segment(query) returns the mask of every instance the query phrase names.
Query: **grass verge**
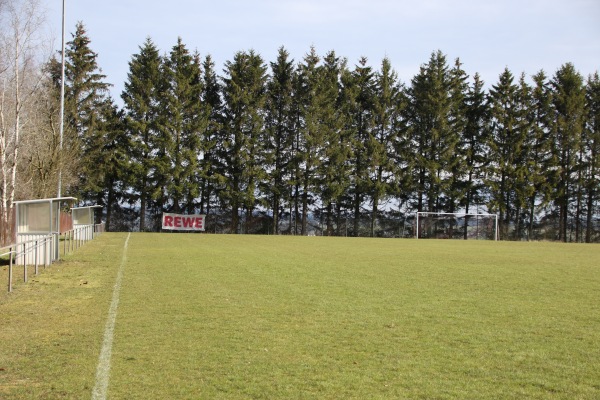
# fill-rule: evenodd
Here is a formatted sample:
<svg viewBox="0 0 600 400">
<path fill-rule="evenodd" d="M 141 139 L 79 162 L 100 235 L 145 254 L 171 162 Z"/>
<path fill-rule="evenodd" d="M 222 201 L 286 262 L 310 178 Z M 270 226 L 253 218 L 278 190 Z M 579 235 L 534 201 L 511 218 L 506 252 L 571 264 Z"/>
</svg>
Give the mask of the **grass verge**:
<svg viewBox="0 0 600 400">
<path fill-rule="evenodd" d="M 22 283 L 22 266 L 15 270 L 12 293 L 7 293 L 4 284 L 0 293 L 0 399 L 89 399 L 92 390 L 106 315 L 125 236 L 123 233 L 101 236 L 80 249 L 76 253 L 45 269 L 40 268 L 40 274 L 36 276 L 30 266 L 28 283 Z M 3 270 L 2 282 L 6 283 L 7 272 Z"/>
</svg>

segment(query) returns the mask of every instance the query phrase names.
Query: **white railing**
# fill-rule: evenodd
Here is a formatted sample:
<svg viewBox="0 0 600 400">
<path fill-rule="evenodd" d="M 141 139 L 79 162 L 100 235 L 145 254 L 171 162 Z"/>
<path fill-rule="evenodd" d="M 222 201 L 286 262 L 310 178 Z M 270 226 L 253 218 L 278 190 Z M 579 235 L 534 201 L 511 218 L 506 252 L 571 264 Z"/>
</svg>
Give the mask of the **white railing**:
<svg viewBox="0 0 600 400">
<path fill-rule="evenodd" d="M 33 266 L 35 275 L 39 274 L 39 266 L 42 265 L 44 269 L 61 258 L 59 242 L 63 242 L 63 256 L 76 250 L 88 241 L 93 239 L 104 231 L 104 224 L 96 225 L 83 225 L 66 232 L 61 235 L 54 233 L 38 237 L 7 246 L 0 247 L 0 257 L 4 257 L 8 256 L 9 261 L 8 272 L 8 291 L 12 292 L 14 266 L 18 266 L 23 268 L 23 281 L 28 282 L 28 267 Z"/>
<path fill-rule="evenodd" d="M 39 267 L 41 264 L 45 268 L 50 265 L 56 260 L 52 256 L 52 246 L 54 239 L 53 235 L 51 234 L 42 237 L 7 246 L 0 248 L 0 257 L 9 256 L 8 279 L 8 291 L 12 292 L 13 274 L 14 265 L 18 265 L 23 267 L 23 281 L 28 282 L 28 266 L 33 265 L 35 276 L 39 273 Z M 33 259 L 33 264 L 27 262 L 29 258 Z M 19 259 L 19 263 L 12 262 Z"/>
<path fill-rule="evenodd" d="M 100 233 L 104 232 L 104 224 L 98 224 L 94 225 L 84 225 L 78 226 L 69 231 L 65 232 L 63 235 L 63 254 L 66 254 L 72 252 L 80 247 L 88 241 L 93 239 L 99 235 Z"/>
</svg>

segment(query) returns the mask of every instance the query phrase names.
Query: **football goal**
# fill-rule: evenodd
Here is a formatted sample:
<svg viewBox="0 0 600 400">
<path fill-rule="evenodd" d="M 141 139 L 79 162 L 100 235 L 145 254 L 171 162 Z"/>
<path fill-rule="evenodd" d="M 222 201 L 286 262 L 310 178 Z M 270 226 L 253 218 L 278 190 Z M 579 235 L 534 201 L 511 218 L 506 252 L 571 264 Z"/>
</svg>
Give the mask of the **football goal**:
<svg viewBox="0 0 600 400">
<path fill-rule="evenodd" d="M 415 225 L 415 233 L 417 239 L 429 238 L 442 239 L 465 239 L 498 240 L 498 216 L 495 214 L 479 214 L 432 212 L 416 212 Z"/>
</svg>

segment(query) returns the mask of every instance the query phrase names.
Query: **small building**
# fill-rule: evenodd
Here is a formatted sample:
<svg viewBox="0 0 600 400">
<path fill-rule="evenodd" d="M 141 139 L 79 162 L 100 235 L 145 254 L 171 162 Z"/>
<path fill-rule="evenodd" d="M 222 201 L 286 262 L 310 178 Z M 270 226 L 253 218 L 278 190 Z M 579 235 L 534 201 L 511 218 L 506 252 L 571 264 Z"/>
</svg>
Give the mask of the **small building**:
<svg viewBox="0 0 600 400">
<path fill-rule="evenodd" d="M 98 205 L 78 207 L 71 208 L 73 224 L 73 228 L 75 233 L 75 240 L 85 240 L 83 241 L 92 240 L 95 236 L 96 232 L 95 217 L 95 211 L 103 207 Z"/>
<path fill-rule="evenodd" d="M 32 264 L 36 262 L 51 262 L 59 258 L 59 242 L 61 229 L 60 224 L 60 210 L 69 209 L 77 199 L 73 197 L 63 197 L 58 198 L 17 201 L 13 202 L 15 209 L 15 227 L 16 243 L 21 254 L 17 259 L 17 262 L 23 262 L 22 255 L 23 249 L 18 246 L 20 244 L 25 244 L 25 264 Z M 36 246 L 36 241 L 41 240 L 49 236 L 52 236 L 51 245 L 47 246 Z"/>
</svg>

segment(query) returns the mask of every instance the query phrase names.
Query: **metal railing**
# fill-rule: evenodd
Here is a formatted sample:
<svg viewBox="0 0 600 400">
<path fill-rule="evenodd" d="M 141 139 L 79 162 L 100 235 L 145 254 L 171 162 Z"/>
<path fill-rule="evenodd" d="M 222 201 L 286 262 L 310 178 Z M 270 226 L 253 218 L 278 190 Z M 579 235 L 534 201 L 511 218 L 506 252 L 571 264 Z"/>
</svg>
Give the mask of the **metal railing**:
<svg viewBox="0 0 600 400">
<path fill-rule="evenodd" d="M 6 246 L 0 248 L 0 257 L 4 257 L 8 256 L 9 261 L 8 270 L 8 292 L 12 292 L 14 267 L 17 265 L 23 268 L 23 280 L 26 284 L 28 280 L 28 267 L 33 265 L 35 275 L 39 274 L 39 266 L 42 265 L 44 269 L 61 258 L 60 250 L 60 246 L 55 245 L 55 240 L 63 241 L 63 256 L 74 251 L 79 248 L 88 241 L 97 237 L 100 233 L 104 232 L 104 224 L 96 225 L 84 225 L 65 232 L 61 235 L 54 233 L 37 238 Z"/>
<path fill-rule="evenodd" d="M 14 265 L 22 265 L 23 269 L 23 281 L 28 282 L 28 265 L 27 259 L 33 254 L 33 263 L 35 276 L 39 273 L 39 269 L 40 263 L 45 268 L 50 265 L 55 261 L 52 256 L 52 251 L 53 235 L 50 234 L 43 237 L 22 242 L 0 248 L 0 257 L 9 256 L 8 277 L 8 291 L 12 293 L 13 273 Z M 14 260 L 21 260 L 18 264 Z"/>
<path fill-rule="evenodd" d="M 86 242 L 95 238 L 101 233 L 104 232 L 104 224 L 98 224 L 94 225 L 83 225 L 72 229 L 68 231 L 63 233 L 63 255 L 70 253 L 74 251 L 80 247 Z"/>
</svg>

